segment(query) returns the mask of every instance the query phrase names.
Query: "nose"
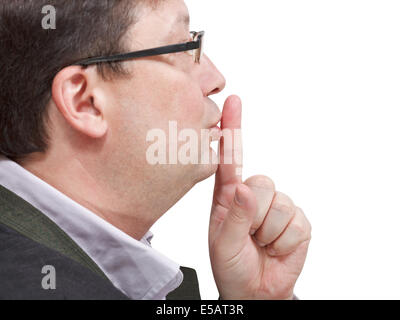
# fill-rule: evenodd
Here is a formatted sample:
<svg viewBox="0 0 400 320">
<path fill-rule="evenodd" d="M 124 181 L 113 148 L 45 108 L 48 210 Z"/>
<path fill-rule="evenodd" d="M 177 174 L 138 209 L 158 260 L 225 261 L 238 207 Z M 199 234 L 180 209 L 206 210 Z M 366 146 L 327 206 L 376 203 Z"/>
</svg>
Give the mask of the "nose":
<svg viewBox="0 0 400 320">
<path fill-rule="evenodd" d="M 226 85 L 226 81 L 224 77 L 221 73 L 212 62 L 207 55 L 203 55 L 201 59 L 201 74 L 200 78 L 201 84 L 202 89 L 205 96 L 209 96 L 222 92 Z"/>
</svg>

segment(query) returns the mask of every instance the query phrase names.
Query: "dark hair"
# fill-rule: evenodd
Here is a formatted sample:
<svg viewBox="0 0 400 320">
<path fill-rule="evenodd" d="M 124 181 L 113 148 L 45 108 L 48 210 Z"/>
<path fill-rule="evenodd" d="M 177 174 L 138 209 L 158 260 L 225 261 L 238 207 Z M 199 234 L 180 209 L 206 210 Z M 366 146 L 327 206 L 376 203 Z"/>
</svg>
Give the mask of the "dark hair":
<svg viewBox="0 0 400 320">
<path fill-rule="evenodd" d="M 134 9 L 140 0 L 2 0 L 0 4 L 0 153 L 14 160 L 21 159 L 34 152 L 45 152 L 48 144 L 48 135 L 46 131 L 48 117 L 46 108 L 51 97 L 51 88 L 54 77 L 62 68 L 80 59 L 92 56 L 116 54 L 125 51 L 122 38 L 134 21 Z M 42 8 L 47 5 L 52 5 L 56 10 L 56 29 L 44 29 L 41 24 L 46 15 L 42 13 Z M 98 65 L 99 72 L 105 77 L 105 72 L 111 75 L 122 75 L 121 64 L 112 64 Z"/>
</svg>

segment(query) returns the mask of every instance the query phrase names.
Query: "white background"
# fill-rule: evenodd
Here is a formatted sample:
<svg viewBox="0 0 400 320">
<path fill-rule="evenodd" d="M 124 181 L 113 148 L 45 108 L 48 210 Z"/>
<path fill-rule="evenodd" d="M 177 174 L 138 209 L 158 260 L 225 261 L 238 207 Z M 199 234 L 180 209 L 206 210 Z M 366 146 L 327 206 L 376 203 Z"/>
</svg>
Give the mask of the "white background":
<svg viewBox="0 0 400 320">
<path fill-rule="evenodd" d="M 278 0 L 274 1 L 202 0 L 186 0 L 192 19 L 192 30 L 206 30 L 206 52 L 227 78 L 227 88 L 216 100 L 221 107 L 225 98 L 232 93 L 241 95 L 244 105 L 243 131 L 244 135 L 244 178 L 257 174 L 269 175 L 275 182 L 278 189 L 290 195 L 297 205 L 303 208 L 313 226 L 313 237 L 306 264 L 295 291 L 301 299 L 400 299 L 400 102 L 400 1 L 373 0 Z M 152 230 L 156 234 L 153 243 L 155 248 L 181 264 L 197 268 L 203 299 L 218 299 L 218 294 L 213 279 L 208 256 L 207 236 L 214 177 L 197 186 L 160 220 Z"/>
</svg>

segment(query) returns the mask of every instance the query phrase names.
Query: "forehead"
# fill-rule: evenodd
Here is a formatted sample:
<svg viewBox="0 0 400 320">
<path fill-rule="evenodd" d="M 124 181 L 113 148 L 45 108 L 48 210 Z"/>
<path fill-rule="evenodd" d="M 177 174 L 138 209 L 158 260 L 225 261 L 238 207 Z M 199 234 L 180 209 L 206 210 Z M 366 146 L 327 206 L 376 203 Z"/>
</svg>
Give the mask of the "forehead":
<svg viewBox="0 0 400 320">
<path fill-rule="evenodd" d="M 137 15 L 137 21 L 132 27 L 129 32 L 129 36 L 133 42 L 140 44 L 145 43 L 152 39 L 153 44 L 156 44 L 154 42 L 163 40 L 172 32 L 176 30 L 184 30 L 188 28 L 190 21 L 188 8 L 183 0 L 159 0 L 158 4 L 155 6 L 146 5 L 146 1 L 143 2 L 143 5 L 138 8 Z"/>
<path fill-rule="evenodd" d="M 158 5 L 155 7 L 153 7 L 153 11 L 155 8 L 155 12 L 166 14 L 170 15 L 171 19 L 172 20 L 176 19 L 176 22 L 181 23 L 188 23 L 189 21 L 189 12 L 184 0 L 158 0 Z"/>
</svg>

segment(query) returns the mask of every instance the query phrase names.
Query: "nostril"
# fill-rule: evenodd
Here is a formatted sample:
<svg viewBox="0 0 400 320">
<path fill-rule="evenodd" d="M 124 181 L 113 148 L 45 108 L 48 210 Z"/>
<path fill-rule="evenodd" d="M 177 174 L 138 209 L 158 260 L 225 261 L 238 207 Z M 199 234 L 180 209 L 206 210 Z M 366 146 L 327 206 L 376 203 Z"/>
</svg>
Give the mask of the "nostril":
<svg viewBox="0 0 400 320">
<path fill-rule="evenodd" d="M 221 90 L 220 88 L 216 88 L 212 91 L 211 91 L 209 95 L 213 95 L 218 93 L 222 91 Z"/>
</svg>

